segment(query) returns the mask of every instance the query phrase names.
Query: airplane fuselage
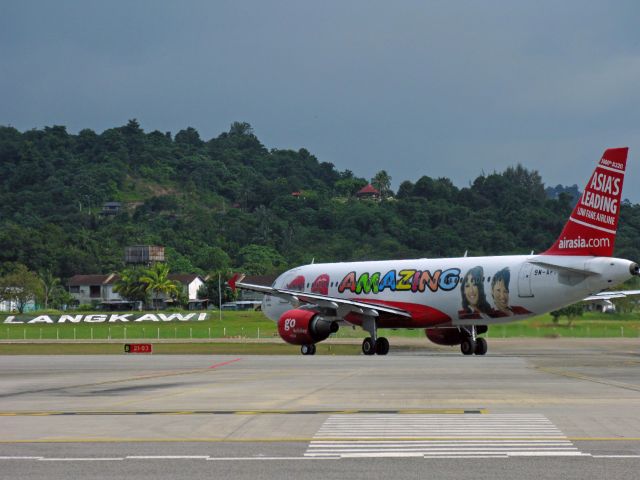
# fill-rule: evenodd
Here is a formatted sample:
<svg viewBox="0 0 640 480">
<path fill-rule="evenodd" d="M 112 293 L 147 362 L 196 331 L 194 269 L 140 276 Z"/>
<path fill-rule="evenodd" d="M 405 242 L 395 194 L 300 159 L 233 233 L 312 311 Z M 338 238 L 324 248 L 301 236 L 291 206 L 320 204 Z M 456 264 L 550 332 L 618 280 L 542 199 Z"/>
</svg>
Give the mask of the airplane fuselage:
<svg viewBox="0 0 640 480">
<path fill-rule="evenodd" d="M 311 264 L 295 268 L 280 275 L 273 284 L 274 288 L 326 295 L 332 297 L 394 306 L 411 312 L 411 318 L 402 318 L 391 315 L 380 316 L 377 326 L 385 328 L 424 328 L 440 326 L 473 325 L 487 325 L 515 321 L 551 311 L 623 282 L 632 276 L 630 269 L 634 262 L 610 257 L 518 255 L 514 256 L 470 257 Z M 265 294 L 262 306 L 264 313 L 275 322 L 288 310 L 297 306 L 294 302 Z M 358 316 L 351 316 L 345 319 L 358 325 Z"/>
</svg>

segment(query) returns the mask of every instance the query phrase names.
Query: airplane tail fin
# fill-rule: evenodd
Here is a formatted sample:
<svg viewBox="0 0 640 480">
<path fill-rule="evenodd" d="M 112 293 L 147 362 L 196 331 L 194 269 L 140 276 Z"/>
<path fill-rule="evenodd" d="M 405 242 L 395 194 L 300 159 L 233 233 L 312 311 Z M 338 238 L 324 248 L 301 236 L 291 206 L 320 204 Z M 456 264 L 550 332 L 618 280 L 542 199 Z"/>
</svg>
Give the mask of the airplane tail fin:
<svg viewBox="0 0 640 480">
<path fill-rule="evenodd" d="M 628 147 L 607 149 L 593 173 L 561 234 L 551 248 L 542 255 L 597 256 L 612 256 L 620 213 L 620 204 L 628 151 Z"/>
<path fill-rule="evenodd" d="M 227 283 L 231 289 L 233 293 L 235 293 L 237 288 L 236 285 L 237 283 L 242 281 L 246 275 L 238 273 L 235 273 L 232 277 Z"/>
</svg>

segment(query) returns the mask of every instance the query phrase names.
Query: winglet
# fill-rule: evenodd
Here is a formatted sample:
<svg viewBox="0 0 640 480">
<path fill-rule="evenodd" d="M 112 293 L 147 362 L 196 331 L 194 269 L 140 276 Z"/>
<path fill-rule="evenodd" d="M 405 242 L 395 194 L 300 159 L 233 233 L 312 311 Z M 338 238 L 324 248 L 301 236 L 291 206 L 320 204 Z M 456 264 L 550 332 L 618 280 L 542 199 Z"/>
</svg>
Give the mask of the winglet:
<svg viewBox="0 0 640 480">
<path fill-rule="evenodd" d="M 236 292 L 236 283 L 240 282 L 244 279 L 245 275 L 243 274 L 237 273 L 232 276 L 232 277 L 227 283 L 234 293 Z"/>
</svg>

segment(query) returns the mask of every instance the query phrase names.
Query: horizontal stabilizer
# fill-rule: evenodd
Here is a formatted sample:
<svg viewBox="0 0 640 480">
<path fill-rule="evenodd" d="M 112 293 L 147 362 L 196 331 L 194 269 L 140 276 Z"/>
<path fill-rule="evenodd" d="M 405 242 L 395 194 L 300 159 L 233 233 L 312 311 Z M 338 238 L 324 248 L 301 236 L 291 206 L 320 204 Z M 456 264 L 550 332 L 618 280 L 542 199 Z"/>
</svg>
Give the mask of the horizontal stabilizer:
<svg viewBox="0 0 640 480">
<path fill-rule="evenodd" d="M 607 291 L 584 298 L 583 301 L 598 301 L 609 300 L 619 298 L 625 298 L 631 296 L 640 295 L 640 290 L 627 290 L 625 291 Z"/>
</svg>

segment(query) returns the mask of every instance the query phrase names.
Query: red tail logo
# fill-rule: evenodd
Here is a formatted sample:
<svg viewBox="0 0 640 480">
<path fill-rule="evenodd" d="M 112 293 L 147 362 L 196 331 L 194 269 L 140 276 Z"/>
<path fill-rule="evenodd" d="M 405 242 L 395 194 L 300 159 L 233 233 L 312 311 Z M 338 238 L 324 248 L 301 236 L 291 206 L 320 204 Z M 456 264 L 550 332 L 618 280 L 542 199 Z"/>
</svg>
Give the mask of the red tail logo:
<svg viewBox="0 0 640 480">
<path fill-rule="evenodd" d="M 547 255 L 602 256 L 612 256 L 620 213 L 620 204 L 628 151 L 626 147 L 606 150 L 585 188 L 583 193 L 561 234 L 552 247 L 543 254 Z"/>
</svg>

